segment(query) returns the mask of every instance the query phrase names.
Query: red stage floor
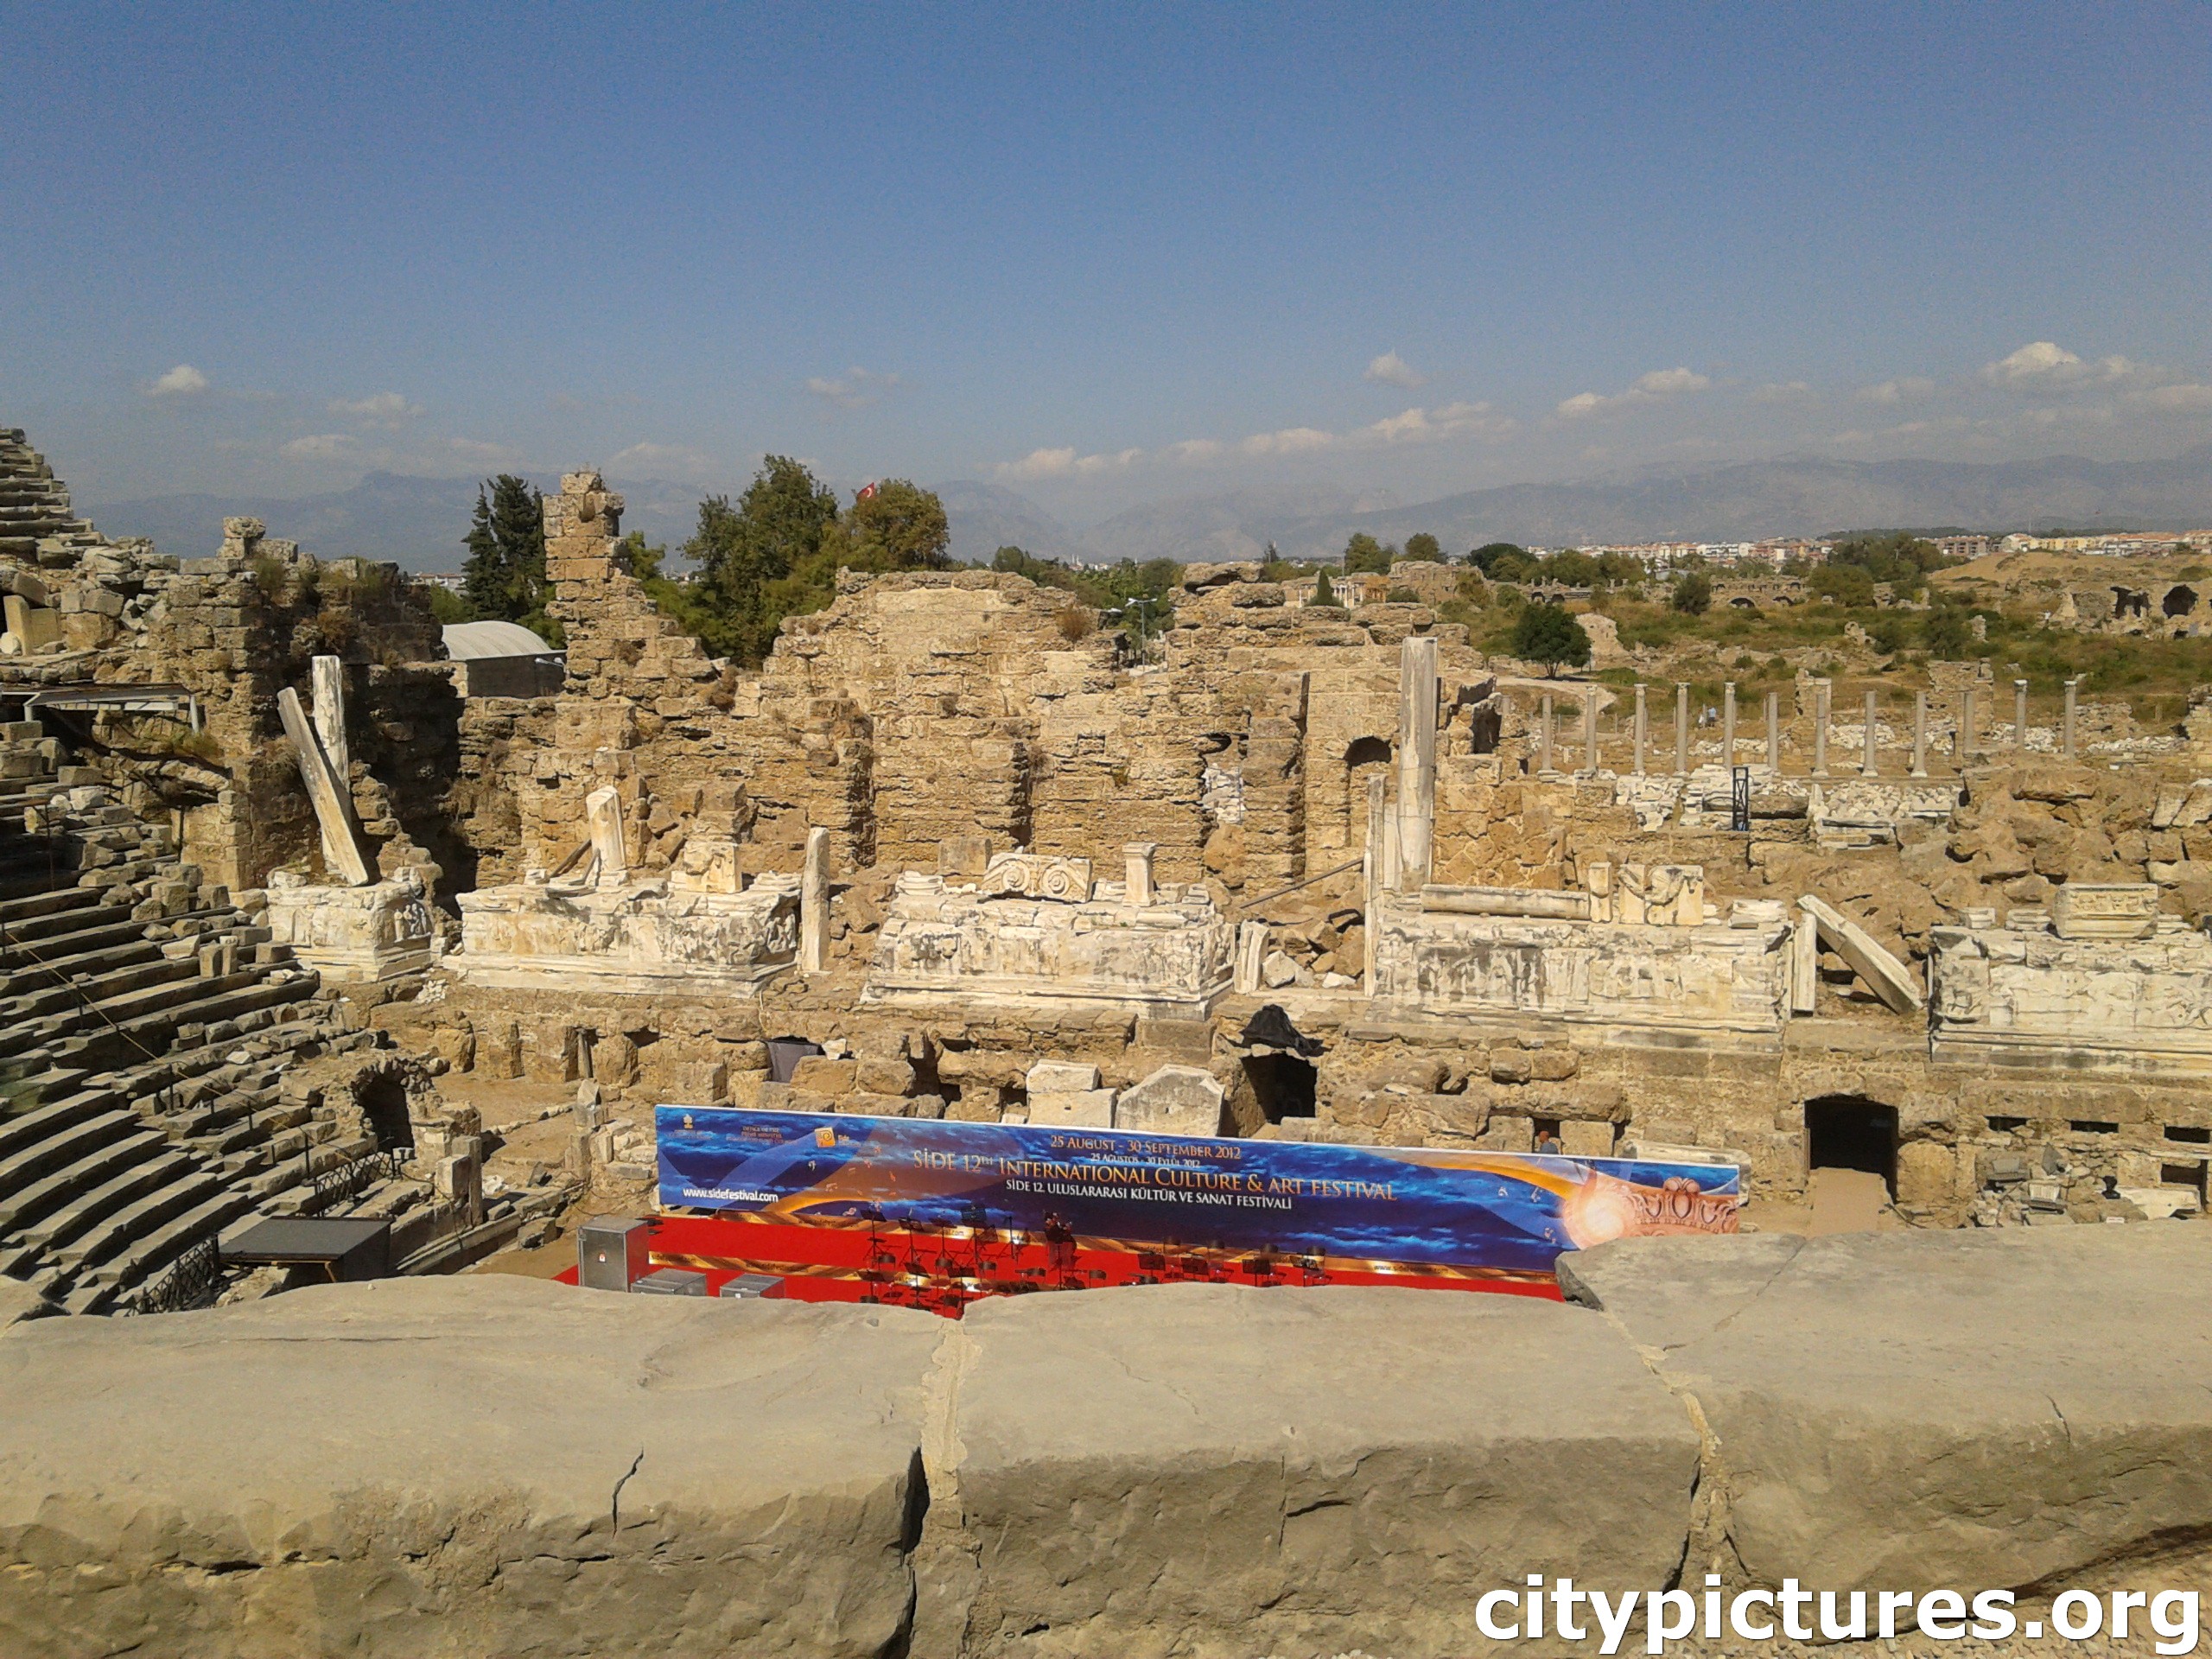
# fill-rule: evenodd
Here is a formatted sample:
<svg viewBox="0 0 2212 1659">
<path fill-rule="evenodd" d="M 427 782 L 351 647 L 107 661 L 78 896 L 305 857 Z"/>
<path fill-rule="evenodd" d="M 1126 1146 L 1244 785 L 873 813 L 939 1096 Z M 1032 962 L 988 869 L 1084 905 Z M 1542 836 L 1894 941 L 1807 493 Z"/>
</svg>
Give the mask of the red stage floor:
<svg viewBox="0 0 2212 1659">
<path fill-rule="evenodd" d="M 1284 1255 L 961 1228 L 922 1231 L 861 1222 L 842 1226 L 796 1226 L 729 1217 L 670 1215 L 652 1217 L 652 1263 L 703 1273 L 711 1295 L 727 1281 L 746 1272 L 771 1275 L 785 1281 L 776 1294 L 791 1300 L 856 1302 L 918 1307 L 957 1319 L 968 1303 L 982 1297 L 1152 1283 L 1205 1282 L 1264 1286 L 1365 1285 L 1498 1293 L 1560 1300 L 1554 1276 L 1475 1268 L 1421 1268 L 1347 1258 Z M 575 1283 L 573 1268 L 560 1279 Z"/>
</svg>

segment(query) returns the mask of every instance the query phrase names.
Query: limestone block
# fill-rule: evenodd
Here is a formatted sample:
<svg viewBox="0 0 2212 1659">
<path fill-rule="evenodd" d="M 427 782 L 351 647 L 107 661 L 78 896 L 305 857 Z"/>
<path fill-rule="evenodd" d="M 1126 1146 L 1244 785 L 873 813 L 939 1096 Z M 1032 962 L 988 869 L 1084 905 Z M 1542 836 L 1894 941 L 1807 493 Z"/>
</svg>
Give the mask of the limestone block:
<svg viewBox="0 0 2212 1659">
<path fill-rule="evenodd" d="M 809 1056 L 799 1059 L 790 1081 L 794 1089 L 824 1095 L 849 1094 L 857 1087 L 857 1062 L 850 1059 L 835 1059 L 823 1056 Z"/>
<path fill-rule="evenodd" d="M 1025 1086 L 1033 1096 L 1041 1093 L 1071 1093 L 1096 1090 L 1100 1082 L 1099 1068 L 1094 1065 L 1059 1062 L 1040 1062 L 1029 1069 L 1024 1078 Z"/>
<path fill-rule="evenodd" d="M 978 1303 L 959 1326 L 963 1358 L 945 1433 L 931 1440 L 932 1503 L 918 1553 L 914 1651 L 991 1658 L 1034 1651 L 1039 1627 L 1067 1654 L 1160 1653 L 1163 1631 L 1192 1654 L 1487 1651 L 1472 1623 L 1480 1591 L 1539 1572 L 1599 1585 L 1663 1583 L 1680 1559 L 1699 1443 L 1685 1414 L 1602 1320 L 1526 1298 L 1343 1288 L 1298 1292 L 1178 1285 Z"/>
<path fill-rule="evenodd" d="M 1090 1090 L 1039 1094 L 1033 1092 L 1028 1097 L 1027 1121 L 1034 1126 L 1056 1128 L 1111 1128 L 1117 1127 L 1115 1090 L 1101 1089 Z"/>
<path fill-rule="evenodd" d="M 1905 1231 L 1828 1236 L 1625 1240 L 1560 1259 L 1561 1283 L 1573 1297 L 1602 1306 L 1697 1405 L 1726 1452 L 1722 1512 L 1713 1516 L 1754 1581 L 1772 1585 L 1817 1561 L 1825 1588 L 2065 1583 L 2101 1563 L 2157 1554 L 2212 1522 L 2212 1397 L 2178 1357 L 2212 1350 L 2212 1306 L 2176 1287 L 2201 1285 L 2212 1270 L 2212 1230 L 2200 1225 Z"/>
<path fill-rule="evenodd" d="M 1808 894 L 1799 899 L 1801 909 L 1817 922 L 1822 942 L 1836 951 L 1891 1009 L 1903 1014 L 1923 1007 L 1923 1000 L 1913 972 L 1856 924 L 1817 896 Z"/>
<path fill-rule="evenodd" d="M 245 1650 L 289 1654 L 425 1650 L 591 1659 L 651 1645 L 667 1655 L 864 1656 L 900 1640 L 909 1605 L 908 1529 L 917 1508 L 925 1379 L 944 1324 L 914 1311 L 592 1295 L 502 1274 L 318 1287 L 215 1312 L 130 1321 L 41 1320 L 11 1328 L 1 1340 L 0 1621 L 12 1656 L 48 1659 L 156 1643 L 173 1659 L 214 1659 Z M 528 1456 L 483 1424 L 490 1402 L 531 1426 Z M 251 1401 L 251 1433 L 176 1433 L 178 1420 L 216 1423 Z"/>
<path fill-rule="evenodd" d="M 1600 1158 L 1614 1156 L 1614 1125 L 1607 1121 L 1570 1120 L 1562 1122 L 1559 1135 L 1566 1155 L 1580 1158 Z"/>
<path fill-rule="evenodd" d="M 1580 1070 L 1579 1058 L 1572 1049 L 1562 1047 L 1547 1047 L 1533 1052 L 1529 1057 L 1529 1069 L 1531 1079 L 1541 1082 L 1558 1082 L 1573 1078 Z"/>
<path fill-rule="evenodd" d="M 1122 1091 L 1116 1107 L 1116 1127 L 1138 1132 L 1213 1135 L 1220 1134 L 1225 1090 L 1211 1072 L 1189 1065 L 1168 1065 L 1159 1067 L 1136 1084 Z"/>
<path fill-rule="evenodd" d="M 861 1058 L 856 1065 L 856 1087 L 864 1091 L 902 1096 L 912 1091 L 917 1075 L 912 1064 L 904 1058 Z"/>
<path fill-rule="evenodd" d="M 1268 953 L 1262 963 L 1260 978 L 1262 984 L 1269 988 L 1283 988 L 1296 983 L 1298 966 L 1294 959 L 1278 949 Z"/>
<path fill-rule="evenodd" d="M 2050 913 L 2053 925 L 2060 938 L 2070 939 L 2104 938 L 2133 940 L 2147 938 L 2155 931 L 2158 912 L 2158 895 L 2153 884 L 2097 884 L 2069 882 L 2060 886 L 2051 899 Z"/>
</svg>

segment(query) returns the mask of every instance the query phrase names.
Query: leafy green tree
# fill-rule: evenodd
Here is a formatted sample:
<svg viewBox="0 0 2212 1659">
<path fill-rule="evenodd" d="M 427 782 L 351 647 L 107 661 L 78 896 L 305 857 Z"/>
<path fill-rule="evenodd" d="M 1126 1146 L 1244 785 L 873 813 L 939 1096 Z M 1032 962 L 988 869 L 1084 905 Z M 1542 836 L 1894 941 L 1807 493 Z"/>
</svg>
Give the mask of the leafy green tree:
<svg viewBox="0 0 2212 1659">
<path fill-rule="evenodd" d="M 832 582 L 800 575 L 817 563 L 827 533 L 838 515 L 836 493 L 817 482 L 802 462 L 771 454 L 736 504 L 725 496 L 710 497 L 700 504 L 696 530 L 683 550 L 698 569 L 677 613 L 713 652 L 756 667 L 766 654 L 785 614 L 817 607 L 806 602 L 808 592 L 819 586 L 825 600 Z"/>
<path fill-rule="evenodd" d="M 1470 568 L 1462 571 L 1455 580 L 1455 589 L 1458 597 L 1471 605 L 1478 607 L 1486 606 L 1490 600 L 1489 587 L 1483 575 L 1478 569 Z"/>
<path fill-rule="evenodd" d="M 432 613 L 441 626 L 449 626 L 480 619 L 463 594 L 441 586 L 435 586 L 429 588 L 428 597 Z"/>
<path fill-rule="evenodd" d="M 1916 598 L 1925 589 L 1927 574 L 1961 562 L 1946 558 L 1932 543 L 1904 532 L 1860 534 L 1843 538 L 1831 546 L 1826 569 L 1852 568 L 1865 570 L 1868 582 L 1889 583 L 1899 599 Z"/>
<path fill-rule="evenodd" d="M 906 480 L 890 480 L 864 490 L 824 532 L 821 550 L 832 577 L 837 568 L 874 573 L 948 568 L 949 521 L 940 499 Z"/>
<path fill-rule="evenodd" d="M 1348 541 L 1343 557 L 1343 568 L 1347 574 L 1357 573 L 1388 574 L 1396 550 L 1384 546 L 1368 532 L 1354 532 Z"/>
<path fill-rule="evenodd" d="M 1931 607 L 1923 616 L 1923 638 L 1929 656 L 1943 660 L 1959 660 L 1967 654 L 1971 639 L 1970 613 L 1961 606 L 1940 603 Z"/>
<path fill-rule="evenodd" d="M 1408 536 L 1405 544 L 1404 557 L 1409 561 L 1441 562 L 1443 557 L 1440 543 L 1436 537 L 1425 531 Z"/>
<path fill-rule="evenodd" d="M 1807 581 L 1808 589 L 1815 595 L 1829 597 L 1840 604 L 1853 608 L 1871 608 L 1875 601 L 1874 587 L 1876 579 L 1866 566 L 1853 563 L 1831 563 L 1816 569 Z"/>
<path fill-rule="evenodd" d="M 1538 563 L 1522 547 L 1509 543 L 1494 542 L 1478 548 L 1470 553 L 1467 562 L 1492 581 L 1524 582 L 1538 571 Z"/>
<path fill-rule="evenodd" d="M 1543 664 L 1548 672 L 1554 672 L 1560 664 L 1577 666 L 1588 663 L 1592 652 L 1591 640 L 1579 621 L 1559 605 L 1533 604 L 1525 607 L 1516 617 L 1510 638 L 1510 650 L 1514 656 Z"/>
<path fill-rule="evenodd" d="M 1327 570 L 1324 569 L 1317 574 L 1315 590 L 1311 605 L 1341 607 L 1341 601 L 1335 594 Z"/>
<path fill-rule="evenodd" d="M 1546 579 L 1576 587 L 1594 586 L 1599 579 L 1600 572 L 1598 562 L 1577 550 L 1568 549 L 1554 554 L 1541 563 L 1541 574 Z"/>
<path fill-rule="evenodd" d="M 548 595 L 541 493 L 524 478 L 502 474 L 481 485 L 466 545 L 463 597 L 478 619 L 517 620 L 556 645 L 560 643 L 558 625 L 544 612 Z"/>
<path fill-rule="evenodd" d="M 1617 552 L 1608 552 L 1598 556 L 1597 564 L 1600 580 L 1615 586 L 1626 586 L 1642 582 L 1647 573 L 1643 563 L 1633 555 Z"/>
<path fill-rule="evenodd" d="M 1693 572 L 1681 576 L 1673 584 L 1669 601 L 1670 608 L 1678 613 L 1691 615 L 1702 615 L 1710 609 L 1713 594 L 1711 581 L 1702 573 Z"/>
</svg>

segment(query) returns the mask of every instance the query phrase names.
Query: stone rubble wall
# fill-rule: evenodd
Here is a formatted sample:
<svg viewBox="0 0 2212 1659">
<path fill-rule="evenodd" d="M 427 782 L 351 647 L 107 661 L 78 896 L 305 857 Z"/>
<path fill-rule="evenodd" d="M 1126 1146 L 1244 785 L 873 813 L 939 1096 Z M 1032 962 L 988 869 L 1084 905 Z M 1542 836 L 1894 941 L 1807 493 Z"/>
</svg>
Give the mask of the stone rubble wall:
<svg viewBox="0 0 2212 1659">
<path fill-rule="evenodd" d="M 1414 1659 L 1497 1651 L 1473 1623 L 1476 1597 L 1536 1573 L 1615 1592 L 1719 1576 L 1726 1588 L 2015 1588 L 2029 1617 L 2057 1589 L 2212 1586 L 2212 1398 L 2195 1382 L 2212 1353 L 2205 1303 L 2173 1294 L 2212 1269 L 2212 1232 L 2171 1227 L 2034 1234 L 1624 1241 L 1562 1261 L 1571 1304 L 1438 1291 L 1168 1286 L 979 1304 L 958 1324 L 905 1309 L 628 1298 L 498 1277 L 321 1287 L 240 1308 L 130 1321 L 17 1321 L 0 1338 L 0 1643 L 28 1659 L 158 1645 L 177 1659 L 253 1653 L 865 1656 L 1397 1654 Z M 176 1434 L 175 1422 L 221 1415 L 243 1392 L 257 1408 L 242 1435 Z M 520 1434 L 492 1434 L 455 1400 L 491 1401 Z"/>
</svg>

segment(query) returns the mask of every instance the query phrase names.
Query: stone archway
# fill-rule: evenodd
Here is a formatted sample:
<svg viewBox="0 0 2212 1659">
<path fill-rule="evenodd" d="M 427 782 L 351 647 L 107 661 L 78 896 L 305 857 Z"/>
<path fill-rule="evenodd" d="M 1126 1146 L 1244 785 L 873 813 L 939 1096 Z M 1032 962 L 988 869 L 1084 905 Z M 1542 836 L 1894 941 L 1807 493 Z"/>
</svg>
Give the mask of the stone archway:
<svg viewBox="0 0 2212 1659">
<path fill-rule="evenodd" d="M 1808 1173 L 1823 1169 L 1856 1171 L 1879 1176 L 1893 1198 L 1897 1189 L 1899 1114 L 1896 1108 L 1859 1095 L 1832 1095 L 1808 1100 L 1804 1104 L 1805 1147 Z"/>
</svg>

